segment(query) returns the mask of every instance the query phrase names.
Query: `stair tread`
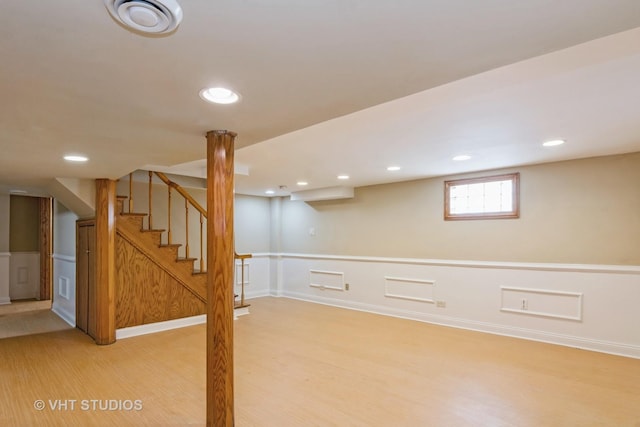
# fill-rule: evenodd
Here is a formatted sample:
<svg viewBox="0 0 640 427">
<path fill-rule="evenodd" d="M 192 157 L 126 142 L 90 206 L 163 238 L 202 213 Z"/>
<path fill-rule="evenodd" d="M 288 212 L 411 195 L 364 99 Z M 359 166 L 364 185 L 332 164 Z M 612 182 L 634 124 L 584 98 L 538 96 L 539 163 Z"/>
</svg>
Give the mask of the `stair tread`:
<svg viewBox="0 0 640 427">
<path fill-rule="evenodd" d="M 177 248 L 182 246 L 182 244 L 177 244 L 171 243 L 173 244 L 160 244 L 159 247 L 175 247 Z"/>
<path fill-rule="evenodd" d="M 191 273 L 194 275 L 205 275 L 208 273 L 205 271 L 201 271 L 199 270 L 195 271 L 195 270 Z"/>
<path fill-rule="evenodd" d="M 134 213 L 126 212 L 122 212 L 119 214 L 123 216 L 140 217 L 145 217 L 149 214 L 143 213 Z"/>
<path fill-rule="evenodd" d="M 143 232 L 164 232 L 167 230 L 161 229 L 143 229 L 139 231 Z"/>
<path fill-rule="evenodd" d="M 183 262 L 193 261 L 197 261 L 197 258 L 188 258 L 180 257 L 176 259 L 176 261 Z"/>
</svg>

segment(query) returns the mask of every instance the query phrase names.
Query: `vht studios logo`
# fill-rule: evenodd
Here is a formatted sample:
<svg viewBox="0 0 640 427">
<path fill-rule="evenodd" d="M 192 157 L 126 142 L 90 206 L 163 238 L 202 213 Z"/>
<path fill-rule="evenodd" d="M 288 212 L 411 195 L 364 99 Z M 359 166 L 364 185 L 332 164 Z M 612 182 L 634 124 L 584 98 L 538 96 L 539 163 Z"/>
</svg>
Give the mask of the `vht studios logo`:
<svg viewBox="0 0 640 427">
<path fill-rule="evenodd" d="M 47 408 L 52 411 L 73 411 L 77 410 L 86 411 L 139 411 L 143 409 L 143 405 L 141 400 L 136 400 L 96 399 L 50 399 L 46 401 L 42 400 L 34 400 L 34 408 L 41 411 Z"/>
</svg>

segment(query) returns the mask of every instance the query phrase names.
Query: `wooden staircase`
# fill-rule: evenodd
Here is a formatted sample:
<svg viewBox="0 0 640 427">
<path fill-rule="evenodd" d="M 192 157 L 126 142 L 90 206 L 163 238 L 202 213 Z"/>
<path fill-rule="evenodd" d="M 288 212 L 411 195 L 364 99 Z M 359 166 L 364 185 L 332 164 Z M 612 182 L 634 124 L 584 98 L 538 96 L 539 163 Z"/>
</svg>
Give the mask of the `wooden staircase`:
<svg viewBox="0 0 640 427">
<path fill-rule="evenodd" d="M 132 175 L 130 175 L 130 196 L 117 196 L 116 217 L 116 227 L 117 241 L 126 254 L 118 262 L 118 254 L 115 261 L 124 270 L 131 269 L 144 271 L 121 272 L 118 276 L 122 283 L 120 294 L 116 296 L 116 313 L 118 328 L 202 314 L 207 300 L 207 273 L 195 268 L 196 264 L 204 267 L 203 258 L 181 257 L 180 252 L 189 253 L 188 245 L 181 250 L 184 245 L 173 243 L 163 243 L 163 235 L 165 240 L 171 241 L 171 224 L 168 231 L 164 229 L 146 228 L 150 222 L 150 215 L 146 213 L 126 212 L 133 209 L 131 183 Z M 248 313 L 249 304 L 245 302 L 244 285 L 239 295 L 234 295 L 234 307 L 236 317 Z M 236 255 L 236 259 L 241 261 L 241 283 L 244 283 L 244 265 L 246 259 L 251 258 L 250 254 Z M 182 194 L 186 191 L 161 174 L 160 178 L 172 189 L 177 190 Z M 206 214 L 198 204 L 201 225 Z M 171 279 L 159 280 L 157 276 L 169 276 Z M 144 267 L 133 265 L 137 263 L 146 265 Z M 162 285 L 152 283 L 155 281 L 162 282 Z M 149 188 L 149 198 L 151 198 L 151 188 Z M 150 310 L 157 313 L 147 314 Z M 202 253 L 202 235 L 200 245 Z M 144 262 L 140 261 L 141 257 L 145 258 Z"/>
<path fill-rule="evenodd" d="M 123 212 L 123 206 L 127 196 L 118 196 L 118 210 L 116 218 L 116 226 L 117 234 L 139 250 L 155 264 L 161 268 L 199 299 L 205 303 L 207 294 L 206 290 L 207 276 L 194 268 L 195 258 L 178 257 L 178 251 L 182 244 L 163 244 L 161 239 L 164 229 L 144 229 L 143 221 L 147 214 L 143 213 L 129 213 Z"/>
</svg>

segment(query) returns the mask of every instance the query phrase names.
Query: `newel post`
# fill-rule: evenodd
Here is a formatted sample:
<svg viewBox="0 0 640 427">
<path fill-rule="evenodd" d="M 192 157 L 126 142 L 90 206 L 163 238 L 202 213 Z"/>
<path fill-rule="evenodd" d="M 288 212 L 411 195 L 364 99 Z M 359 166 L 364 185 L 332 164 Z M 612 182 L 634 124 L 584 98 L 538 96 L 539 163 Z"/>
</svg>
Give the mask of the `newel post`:
<svg viewBox="0 0 640 427">
<path fill-rule="evenodd" d="M 234 145 L 235 133 L 223 130 L 215 130 L 207 132 L 207 210 L 208 214 L 207 229 L 207 364 L 207 426 L 234 426 L 233 346 L 233 283 L 234 251 L 233 226 L 234 208 Z"/>
</svg>

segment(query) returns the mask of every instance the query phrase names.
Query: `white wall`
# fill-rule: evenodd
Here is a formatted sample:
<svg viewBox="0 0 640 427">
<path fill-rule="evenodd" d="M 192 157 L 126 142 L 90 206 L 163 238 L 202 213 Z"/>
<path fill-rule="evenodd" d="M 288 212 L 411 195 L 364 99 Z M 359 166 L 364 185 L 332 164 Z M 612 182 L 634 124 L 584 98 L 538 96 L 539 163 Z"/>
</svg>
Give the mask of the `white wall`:
<svg viewBox="0 0 640 427">
<path fill-rule="evenodd" d="M 55 199 L 53 221 L 54 235 L 53 248 L 54 252 L 53 257 L 53 275 L 52 310 L 71 325 L 75 327 L 76 299 L 75 301 L 76 289 L 76 260 L 75 256 L 76 240 L 76 222 L 78 216 Z"/>
<path fill-rule="evenodd" d="M 270 295 L 270 282 L 269 278 L 270 272 L 270 258 L 268 254 L 264 253 L 254 253 L 252 258 L 246 259 L 244 268 L 245 272 L 244 280 L 245 286 L 245 299 L 261 297 Z M 236 259 L 235 270 L 235 286 L 234 293 L 238 295 L 237 301 L 240 301 L 242 277 L 241 274 L 241 261 Z"/>
<path fill-rule="evenodd" d="M 70 257 L 62 255 L 54 254 L 53 259 L 54 280 L 52 298 L 52 310 L 59 316 L 72 326 L 76 326 L 76 270 L 76 266 L 75 257 Z"/>
<path fill-rule="evenodd" d="M 234 236 L 236 252 L 241 253 L 259 253 L 268 252 L 270 247 L 270 222 L 269 199 L 262 197 L 240 195 L 236 195 L 234 199 Z"/>
</svg>

